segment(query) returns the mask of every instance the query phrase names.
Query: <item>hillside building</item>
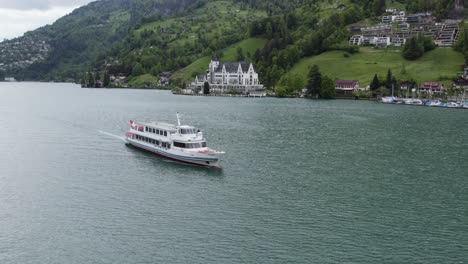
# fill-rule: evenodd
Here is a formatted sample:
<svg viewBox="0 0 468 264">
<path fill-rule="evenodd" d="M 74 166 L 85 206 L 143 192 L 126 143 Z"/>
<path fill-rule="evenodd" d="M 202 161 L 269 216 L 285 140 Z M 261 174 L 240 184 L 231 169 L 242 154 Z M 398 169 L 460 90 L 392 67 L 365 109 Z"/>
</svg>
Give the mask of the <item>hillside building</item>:
<svg viewBox="0 0 468 264">
<path fill-rule="evenodd" d="M 213 56 L 209 64 L 206 74 L 196 76 L 190 86 L 191 88 L 201 92 L 206 81 L 209 84 L 211 92 L 225 93 L 234 91 L 245 94 L 264 91 L 264 87 L 259 81 L 258 74 L 253 64 L 245 61 L 237 62 L 220 62 L 216 56 Z"/>
</svg>

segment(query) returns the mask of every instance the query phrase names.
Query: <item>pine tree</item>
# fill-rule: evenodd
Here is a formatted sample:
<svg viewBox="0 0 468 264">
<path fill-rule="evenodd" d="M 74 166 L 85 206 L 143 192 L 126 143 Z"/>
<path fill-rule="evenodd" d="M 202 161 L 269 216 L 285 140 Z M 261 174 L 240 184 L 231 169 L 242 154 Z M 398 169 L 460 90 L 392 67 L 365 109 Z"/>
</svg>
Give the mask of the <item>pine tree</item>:
<svg viewBox="0 0 468 264">
<path fill-rule="evenodd" d="M 370 90 L 375 90 L 379 88 L 380 86 L 380 84 L 377 74 L 375 74 L 372 81 L 370 85 Z"/>
<path fill-rule="evenodd" d="M 204 85 L 203 90 L 203 94 L 209 94 L 210 92 L 210 86 L 208 82 L 205 82 Z"/>
<path fill-rule="evenodd" d="M 391 89 L 392 85 L 392 73 L 390 69 L 388 69 L 386 79 L 385 86 L 387 89 Z"/>
<path fill-rule="evenodd" d="M 322 79 L 321 73 L 318 66 L 317 65 L 313 65 L 310 69 L 308 74 L 307 91 L 310 96 L 315 96 L 320 93 L 319 92 L 321 87 Z"/>
</svg>

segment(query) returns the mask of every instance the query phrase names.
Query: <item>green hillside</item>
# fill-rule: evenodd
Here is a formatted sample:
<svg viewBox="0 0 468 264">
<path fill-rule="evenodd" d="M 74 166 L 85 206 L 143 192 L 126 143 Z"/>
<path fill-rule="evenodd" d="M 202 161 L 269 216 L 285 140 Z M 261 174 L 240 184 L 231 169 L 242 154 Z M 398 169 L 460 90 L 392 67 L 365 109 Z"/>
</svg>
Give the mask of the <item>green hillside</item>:
<svg viewBox="0 0 468 264">
<path fill-rule="evenodd" d="M 34 80 L 65 80 L 69 78 L 78 79 L 88 68 L 90 63 L 96 60 L 99 56 L 103 56 L 114 44 L 120 42 L 128 33 L 129 28 L 133 27 L 143 18 L 149 16 L 171 16 L 178 12 L 183 12 L 198 0 L 161 0 L 157 1 L 147 0 L 102 0 L 92 2 L 85 6 L 76 9 L 71 13 L 59 19 L 52 24 L 27 33 L 22 37 L 16 38 L 15 42 L 19 43 L 19 51 L 23 54 L 30 54 L 27 43 L 32 39 L 36 43 L 46 42 L 50 47 L 48 53 L 44 55 L 44 59 L 27 67 L 12 67 L 7 70 L 19 79 Z M 9 51 L 0 49 L 0 56 Z"/>
<path fill-rule="evenodd" d="M 311 65 L 316 64 L 319 66 L 322 73 L 336 79 L 351 79 L 359 80 L 362 86 L 367 86 L 371 81 L 376 72 L 381 79 L 385 77 L 389 68 L 398 79 L 403 80 L 412 78 L 419 82 L 424 81 L 446 81 L 452 78 L 459 72 L 464 61 L 463 56 L 459 53 L 450 48 L 438 48 L 425 54 L 423 57 L 415 61 L 408 61 L 403 58 L 399 49 L 392 48 L 380 50 L 369 48 L 361 48 L 361 52 L 345 57 L 343 51 L 332 51 L 316 56 L 304 58 L 297 63 L 289 72 L 291 75 L 297 74 L 301 76 L 306 80 L 307 74 Z"/>
<path fill-rule="evenodd" d="M 174 72 L 189 66 L 188 73 L 184 75 L 177 74 L 172 80 L 189 80 L 194 73 L 200 73 L 205 71 L 209 61 L 209 57 L 214 53 L 225 49 L 225 56 L 234 60 L 237 46 L 242 47 L 245 55 L 252 55 L 257 48 L 262 48 L 265 42 L 258 39 L 251 39 L 244 42 L 247 37 L 247 30 L 250 24 L 257 20 L 267 16 L 265 11 L 254 9 L 232 1 L 214 1 L 212 2 L 200 2 L 194 6 L 192 11 L 171 18 L 155 17 L 146 19 L 133 30 L 129 34 L 121 43 L 113 47 L 113 51 L 105 58 L 96 61 L 95 68 L 99 68 L 107 62 L 111 61 L 111 66 L 106 69 L 112 74 L 122 73 L 131 77 L 131 84 L 142 83 L 141 77 L 148 81 L 148 74 L 157 77 L 161 72 L 168 71 Z M 136 65 L 144 69 L 137 74 L 134 70 Z M 232 45 L 234 49 L 226 49 Z"/>
<path fill-rule="evenodd" d="M 228 48 L 223 51 L 224 56 L 220 59 L 223 61 L 235 61 L 238 47 L 241 47 L 245 55 L 246 54 L 253 54 L 256 50 L 261 48 L 265 45 L 266 41 L 265 39 L 255 38 L 249 38 Z M 196 74 L 200 74 L 206 71 L 207 68 L 210 61 L 210 56 L 205 56 L 195 61 L 186 67 L 178 71 L 173 75 L 172 79 L 174 80 L 187 81 L 193 78 Z"/>
</svg>

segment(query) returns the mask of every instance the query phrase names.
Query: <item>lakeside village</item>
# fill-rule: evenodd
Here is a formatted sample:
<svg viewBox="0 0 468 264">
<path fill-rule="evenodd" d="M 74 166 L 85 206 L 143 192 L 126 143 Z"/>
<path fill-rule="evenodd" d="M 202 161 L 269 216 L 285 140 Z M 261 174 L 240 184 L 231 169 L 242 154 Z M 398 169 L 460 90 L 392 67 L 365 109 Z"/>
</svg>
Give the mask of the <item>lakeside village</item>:
<svg viewBox="0 0 468 264">
<path fill-rule="evenodd" d="M 422 105 L 428 104 L 440 106 L 449 105 L 466 106 L 466 91 L 468 87 L 468 68 L 465 68 L 463 73 L 456 77 L 451 85 L 444 87 L 444 83 L 428 80 L 417 83 L 412 80 L 392 80 L 390 69 L 385 82 L 377 80 L 368 85 L 360 83 L 359 80 L 332 80 L 327 95 L 323 96 L 317 88 L 309 87 L 310 76 L 306 87 L 296 87 L 293 97 L 323 98 L 376 99 L 384 98 L 384 102 L 391 103 Z M 432 39 L 433 43 L 440 47 L 452 47 L 458 39 L 463 20 L 448 20 L 438 21 L 429 13 L 419 13 L 406 16 L 406 12 L 391 8 L 387 8 L 378 25 L 370 26 L 351 25 L 348 30 L 352 33 L 348 43 L 354 46 L 364 46 L 377 48 L 396 47 L 404 46 L 409 39 L 419 36 L 424 36 Z M 173 90 L 174 94 L 193 95 L 240 96 L 250 97 L 282 96 L 276 88 L 268 89 L 261 83 L 255 64 L 246 61 L 230 62 L 222 62 L 214 55 L 210 61 L 204 74 L 196 75 L 191 82 Z M 87 72 L 87 81 L 81 83 L 82 87 L 95 88 L 107 87 L 128 88 L 129 77 L 122 74 L 110 75 L 105 72 L 100 76 L 99 71 L 97 73 Z M 144 82 L 144 87 L 149 88 L 170 89 L 172 72 L 160 72 L 157 83 Z M 37 46 L 40 52 L 46 51 L 49 47 L 42 43 L 31 41 L 31 45 Z M 4 81 L 15 81 L 14 77 L 1 76 Z"/>
</svg>

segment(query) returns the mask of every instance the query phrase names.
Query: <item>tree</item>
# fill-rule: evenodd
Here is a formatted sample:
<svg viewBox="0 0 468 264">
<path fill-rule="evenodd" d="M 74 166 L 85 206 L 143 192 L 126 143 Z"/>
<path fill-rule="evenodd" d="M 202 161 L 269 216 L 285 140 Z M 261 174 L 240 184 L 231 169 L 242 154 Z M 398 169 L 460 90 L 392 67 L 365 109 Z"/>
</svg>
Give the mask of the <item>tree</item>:
<svg viewBox="0 0 468 264">
<path fill-rule="evenodd" d="M 424 52 L 427 52 L 432 50 L 436 48 L 436 46 L 431 37 L 423 36 L 419 36 L 418 39 L 419 44 L 423 46 L 424 50 Z"/>
<path fill-rule="evenodd" d="M 379 16 L 383 14 L 385 10 L 385 4 L 386 6 L 385 0 L 373 0 L 372 6 L 372 10 L 375 16 Z"/>
<path fill-rule="evenodd" d="M 210 92 L 210 86 L 208 82 L 205 82 L 204 85 L 203 90 L 203 94 L 209 94 Z"/>
<path fill-rule="evenodd" d="M 424 54 L 424 46 L 418 41 L 416 37 L 413 37 L 407 41 L 404 46 L 402 54 L 405 59 L 411 60 L 415 60 L 420 57 Z"/>
<path fill-rule="evenodd" d="M 95 81 L 93 73 L 90 70 L 88 73 L 88 86 L 86 87 L 95 87 Z"/>
<path fill-rule="evenodd" d="M 84 74 L 81 79 L 81 87 L 87 87 L 87 78 L 86 74 Z"/>
<path fill-rule="evenodd" d="M 372 81 L 370 85 L 370 90 L 375 90 L 380 87 L 380 84 L 377 74 L 375 74 Z"/>
<path fill-rule="evenodd" d="M 388 69 L 385 83 L 385 87 L 388 89 L 391 89 L 392 87 L 392 73 L 390 69 Z"/>
<path fill-rule="evenodd" d="M 333 80 L 329 77 L 327 76 L 323 76 L 322 79 L 320 91 L 320 98 L 329 99 L 334 98 L 335 96 L 335 84 Z"/>
<path fill-rule="evenodd" d="M 320 90 L 322 81 L 322 77 L 318 66 L 314 64 L 310 69 L 308 74 L 307 91 L 310 96 L 317 96 Z"/>
<path fill-rule="evenodd" d="M 103 86 L 107 88 L 108 87 L 110 86 L 110 76 L 107 70 L 106 72 L 105 70 L 103 82 Z"/>
</svg>

